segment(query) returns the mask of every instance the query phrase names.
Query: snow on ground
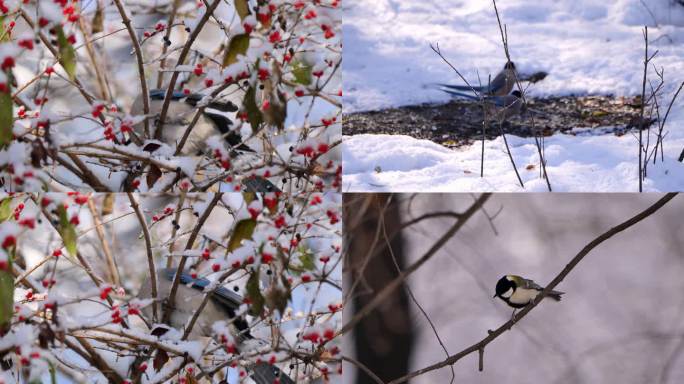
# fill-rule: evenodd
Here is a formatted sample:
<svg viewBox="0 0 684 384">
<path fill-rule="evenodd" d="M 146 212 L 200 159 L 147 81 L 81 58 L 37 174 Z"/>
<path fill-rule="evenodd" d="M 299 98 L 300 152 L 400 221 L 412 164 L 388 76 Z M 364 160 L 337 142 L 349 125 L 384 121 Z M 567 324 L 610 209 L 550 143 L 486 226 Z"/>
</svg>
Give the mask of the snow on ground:
<svg viewBox="0 0 684 384">
<path fill-rule="evenodd" d="M 503 24 L 507 24 L 511 56 L 521 74 L 545 70 L 550 76 L 527 89 L 530 96 L 536 97 L 576 94 L 640 95 L 643 64 L 643 25 L 648 25 L 651 51 L 658 50 L 654 64 L 665 69 L 666 91 L 661 103 L 667 103 L 676 88 L 684 79 L 684 7 L 667 0 L 647 1 L 648 9 L 638 0 L 618 0 L 601 4 L 589 0 L 542 2 L 523 0 L 500 0 L 498 5 Z M 500 70 L 505 62 L 498 26 L 491 2 L 478 0 L 380 0 L 366 3 L 356 0 L 346 4 L 344 30 L 345 45 L 343 65 L 345 113 L 429 102 L 446 102 L 448 96 L 425 85 L 436 82 L 460 83 L 456 75 L 428 46 L 437 42 L 445 56 L 468 78 L 477 82 L 478 73 L 483 81 Z M 486 143 L 485 179 L 479 178 L 480 142 L 464 149 L 450 150 L 435 144 L 406 137 L 364 135 L 344 138 L 344 191 L 443 191 L 520 190 L 500 138 Z M 548 171 L 554 191 L 637 191 L 637 143 L 630 134 L 621 137 L 609 136 L 578 137 L 557 135 L 546 140 Z M 666 125 L 665 162 L 651 169 L 644 189 L 655 191 L 684 190 L 684 168 L 675 161 L 684 146 L 684 100 L 678 99 Z M 526 170 L 527 165 L 539 163 L 533 139 L 508 138 L 527 190 L 546 190 L 545 184 L 538 176 L 538 169 Z"/>
<path fill-rule="evenodd" d="M 463 149 L 452 150 L 427 140 L 418 140 L 404 135 L 358 135 L 344 138 L 343 155 L 345 165 L 344 192 L 361 191 L 426 192 L 523 191 L 518 182 L 501 138 L 485 142 L 485 178 L 480 178 L 481 141 Z M 631 160 L 630 155 L 636 157 L 637 144 L 634 138 L 629 135 L 618 137 L 611 135 L 607 136 L 579 137 L 563 135 L 546 138 L 545 149 L 548 175 L 554 192 L 634 192 L 638 191 L 637 162 Z M 525 187 L 524 191 L 547 191 L 546 182 L 539 177 L 539 165 L 537 148 L 533 140 L 512 136 L 506 136 Z M 644 191 L 670 191 L 681 190 L 684 185 L 684 165 L 671 158 L 666 157 L 664 162 L 649 163 L 647 179 L 644 183 Z M 666 142 L 665 152 L 671 154 L 682 147 L 674 147 Z"/>
</svg>

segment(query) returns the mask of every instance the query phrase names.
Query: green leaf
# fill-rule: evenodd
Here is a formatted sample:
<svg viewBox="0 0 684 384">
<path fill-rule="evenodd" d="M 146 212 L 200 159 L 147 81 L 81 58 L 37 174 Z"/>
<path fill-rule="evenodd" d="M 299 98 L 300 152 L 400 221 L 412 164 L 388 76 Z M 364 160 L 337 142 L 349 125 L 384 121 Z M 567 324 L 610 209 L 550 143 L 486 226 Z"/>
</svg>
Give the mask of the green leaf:
<svg viewBox="0 0 684 384">
<path fill-rule="evenodd" d="M 311 271 L 315 269 L 314 255 L 312 251 L 309 249 L 304 250 L 299 257 L 300 263 L 301 261 L 301 266 L 304 270 L 309 271 Z"/>
<path fill-rule="evenodd" d="M 0 271 L 0 334 L 6 333 L 9 329 L 14 307 L 14 278 L 11 272 L 14 251 L 8 252 L 8 259 L 7 268 Z"/>
<path fill-rule="evenodd" d="M 6 72 L 6 82 L 5 87 L 7 88 L 6 92 L 0 92 L 0 148 L 4 148 L 9 145 L 13 137 L 12 131 L 14 122 L 13 109 L 13 100 L 12 100 L 10 84 L 12 83 L 11 78 L 11 71 Z"/>
<path fill-rule="evenodd" d="M 233 251 L 241 246 L 243 240 L 251 239 L 255 229 L 256 225 L 256 220 L 252 219 L 243 219 L 237 223 L 228 244 L 228 253 Z"/>
<path fill-rule="evenodd" d="M 281 132 L 284 128 L 284 124 L 287 116 L 287 102 L 284 96 L 281 92 L 277 92 L 276 97 L 271 97 L 270 102 L 270 106 L 267 111 L 266 109 L 263 113 L 264 122 L 270 126 L 277 127 Z"/>
<path fill-rule="evenodd" d="M 243 20 L 250 14 L 249 5 L 247 0 L 235 0 L 235 9 L 241 20 Z"/>
<path fill-rule="evenodd" d="M 101 214 L 103 217 L 109 215 L 113 213 L 114 205 L 115 194 L 113 193 L 106 193 L 104 196 L 103 202 L 102 203 Z"/>
<path fill-rule="evenodd" d="M 77 62 L 76 61 L 76 55 L 74 47 L 70 44 L 61 26 L 56 27 L 57 32 L 59 55 L 59 61 L 62 66 L 67 73 L 71 81 L 75 80 Z"/>
<path fill-rule="evenodd" d="M 52 362 L 48 362 L 49 366 L 49 369 L 51 384 L 57 384 L 57 380 L 56 371 L 54 364 Z"/>
<path fill-rule="evenodd" d="M 250 276 L 247 282 L 246 287 L 248 297 L 251 301 L 250 312 L 251 315 L 256 317 L 261 315 L 265 303 L 265 299 L 260 290 L 259 285 L 259 269 L 256 269 Z"/>
<path fill-rule="evenodd" d="M 0 43 L 3 42 L 10 42 L 11 40 L 11 35 L 7 29 L 7 28 L 4 23 L 5 21 L 5 17 L 1 15 L 0 16 Z"/>
<path fill-rule="evenodd" d="M 0 222 L 3 222 L 7 220 L 12 216 L 13 212 L 13 210 L 11 206 L 12 199 L 10 198 L 4 198 L 0 203 Z"/>
<path fill-rule="evenodd" d="M 249 204 L 256 199 L 256 193 L 252 192 L 243 192 L 242 194 L 246 204 L 248 205 Z"/>
<path fill-rule="evenodd" d="M 225 54 L 222 65 L 225 67 L 236 62 L 239 55 L 245 55 L 248 50 L 250 42 L 250 36 L 246 34 L 240 34 L 235 36 L 231 39 L 228 47 Z"/>
<path fill-rule="evenodd" d="M 298 276 L 305 272 L 315 270 L 315 255 L 310 249 L 306 248 L 301 244 L 296 251 L 300 254 L 298 257 L 299 263 L 294 262 L 288 265 L 288 269 L 293 273 Z"/>
<path fill-rule="evenodd" d="M 292 73 L 295 79 L 295 83 L 301 84 L 307 86 L 311 84 L 312 65 L 306 64 L 298 60 L 294 60 L 291 65 L 292 69 Z"/>
<path fill-rule="evenodd" d="M 68 252 L 72 257 L 76 257 L 77 253 L 77 235 L 75 227 L 70 221 L 65 208 L 60 205 L 58 209 L 59 218 L 58 231 L 61 236 L 65 246 Z"/>
<path fill-rule="evenodd" d="M 256 102 L 256 89 L 252 85 L 246 93 L 243 105 L 245 106 L 247 112 L 248 118 L 252 128 L 253 132 L 257 132 L 260 126 L 263 122 L 263 116 L 261 111 L 259 107 Z"/>
<path fill-rule="evenodd" d="M 102 32 L 104 29 L 104 17 L 103 13 L 102 4 L 98 1 L 96 10 L 93 16 L 91 24 L 92 28 L 91 32 L 92 34 L 96 34 Z"/>
</svg>

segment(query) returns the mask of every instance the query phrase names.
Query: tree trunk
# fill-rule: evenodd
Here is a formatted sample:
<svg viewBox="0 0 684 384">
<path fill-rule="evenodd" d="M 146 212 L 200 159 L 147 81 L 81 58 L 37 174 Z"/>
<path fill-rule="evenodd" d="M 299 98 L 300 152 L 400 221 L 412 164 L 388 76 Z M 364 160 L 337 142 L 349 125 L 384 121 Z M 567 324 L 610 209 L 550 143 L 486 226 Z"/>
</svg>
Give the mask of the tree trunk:
<svg viewBox="0 0 684 384">
<path fill-rule="evenodd" d="M 379 194 L 344 194 L 344 200 L 346 261 L 346 270 L 350 275 L 345 288 L 345 295 L 350 295 L 349 290 L 354 286 L 351 296 L 355 310 L 362 308 L 384 287 L 398 276 L 397 263 L 400 269 L 404 267 L 403 241 L 400 229 L 399 195 Z M 358 323 L 354 329 L 356 359 L 371 370 L 384 382 L 404 376 L 409 370 L 409 362 L 414 340 L 414 328 L 410 317 L 409 298 L 403 285 L 386 298 L 385 302 Z M 356 384 L 376 384 L 377 382 L 358 368 L 356 379 Z M 379 236 L 373 250 L 373 244 L 379 229 Z M 391 250 L 386 246 L 389 240 Z M 384 229 L 380 227 L 384 222 Z"/>
</svg>

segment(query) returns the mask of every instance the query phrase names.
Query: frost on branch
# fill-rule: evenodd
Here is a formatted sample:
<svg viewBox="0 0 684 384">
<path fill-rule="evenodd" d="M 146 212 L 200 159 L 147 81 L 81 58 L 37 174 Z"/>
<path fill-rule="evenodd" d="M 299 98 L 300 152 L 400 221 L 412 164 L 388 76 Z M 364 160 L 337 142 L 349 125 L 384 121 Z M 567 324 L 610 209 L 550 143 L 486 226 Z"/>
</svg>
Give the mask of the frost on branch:
<svg viewBox="0 0 684 384">
<path fill-rule="evenodd" d="M 240 377 L 253 377 L 258 370 L 278 368 L 281 383 L 331 379 L 337 383 L 341 371 L 340 342 L 337 335 L 341 321 L 341 231 L 339 194 L 302 192 L 294 194 L 272 193 L 257 195 L 248 193 L 161 195 L 91 194 L 75 193 L 17 194 L 0 198 L 0 373 L 6 382 L 42 380 L 54 371 L 77 382 L 87 377 L 98 382 L 189 383 Z M 181 263 L 183 272 L 171 300 L 172 282 Z M 156 294 L 149 289 L 151 270 L 156 271 Z"/>
<path fill-rule="evenodd" d="M 71 0 L 21 1 L 0 0 L 0 182 L 5 192 L 51 190 L 170 192 L 186 191 L 323 191 L 340 189 L 341 158 L 338 146 L 341 140 L 341 12 L 338 0 L 204 1 L 160 2 L 151 3 L 138 1 L 84 2 Z"/>
</svg>

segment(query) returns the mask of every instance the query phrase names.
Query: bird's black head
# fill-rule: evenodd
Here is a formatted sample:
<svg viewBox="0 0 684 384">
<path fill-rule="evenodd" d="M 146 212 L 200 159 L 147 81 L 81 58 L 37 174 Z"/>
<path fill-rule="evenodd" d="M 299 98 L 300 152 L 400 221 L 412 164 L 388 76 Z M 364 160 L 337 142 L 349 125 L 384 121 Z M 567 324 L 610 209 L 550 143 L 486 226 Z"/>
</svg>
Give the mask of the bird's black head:
<svg viewBox="0 0 684 384">
<path fill-rule="evenodd" d="M 504 69 L 510 69 L 514 70 L 516 69 L 514 63 L 511 61 L 510 61 L 506 63 Z"/>
<path fill-rule="evenodd" d="M 518 90 L 516 90 L 512 92 L 511 95 L 515 96 L 517 98 L 521 98 L 522 96 L 521 92 Z"/>
<path fill-rule="evenodd" d="M 494 296 L 494 297 L 499 296 L 499 297 L 510 289 L 513 288 L 515 290 L 516 286 L 514 282 L 509 280 L 506 276 L 504 276 L 497 282 L 496 287 L 496 292 Z"/>
</svg>

